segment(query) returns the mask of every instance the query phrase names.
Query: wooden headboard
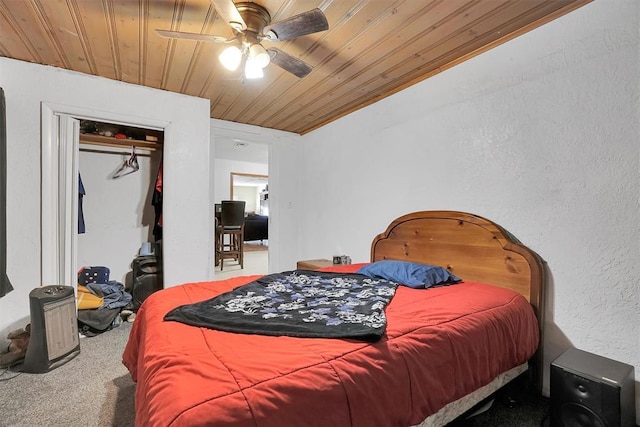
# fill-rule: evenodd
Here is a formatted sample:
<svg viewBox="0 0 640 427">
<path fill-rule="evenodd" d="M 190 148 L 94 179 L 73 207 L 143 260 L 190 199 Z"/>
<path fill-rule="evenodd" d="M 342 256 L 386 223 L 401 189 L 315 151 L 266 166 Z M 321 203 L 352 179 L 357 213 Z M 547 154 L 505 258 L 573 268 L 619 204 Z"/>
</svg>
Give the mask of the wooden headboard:
<svg viewBox="0 0 640 427">
<path fill-rule="evenodd" d="M 542 374 L 542 345 L 544 318 L 544 293 L 546 281 L 546 272 L 543 259 L 533 251 L 521 243 L 512 235 L 494 222 L 473 214 L 454 211 L 423 211 L 408 214 L 398 218 L 389 225 L 385 232 L 375 237 L 371 247 L 371 262 L 387 259 L 408 261 L 443 266 L 465 281 L 473 281 L 496 285 L 513 290 L 523 295 L 531 304 L 537 317 L 541 341 L 535 363 L 539 369 L 538 376 Z"/>
</svg>

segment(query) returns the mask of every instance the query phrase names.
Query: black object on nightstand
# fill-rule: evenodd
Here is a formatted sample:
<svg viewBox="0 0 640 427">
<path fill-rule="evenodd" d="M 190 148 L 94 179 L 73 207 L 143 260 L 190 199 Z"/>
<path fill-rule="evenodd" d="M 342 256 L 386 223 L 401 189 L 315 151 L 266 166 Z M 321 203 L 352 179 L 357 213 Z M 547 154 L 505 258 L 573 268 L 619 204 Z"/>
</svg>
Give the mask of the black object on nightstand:
<svg viewBox="0 0 640 427">
<path fill-rule="evenodd" d="M 551 363 L 550 392 L 551 427 L 591 426 L 596 427 L 635 427 L 635 399 L 634 366 L 576 349 L 572 347 Z"/>
</svg>

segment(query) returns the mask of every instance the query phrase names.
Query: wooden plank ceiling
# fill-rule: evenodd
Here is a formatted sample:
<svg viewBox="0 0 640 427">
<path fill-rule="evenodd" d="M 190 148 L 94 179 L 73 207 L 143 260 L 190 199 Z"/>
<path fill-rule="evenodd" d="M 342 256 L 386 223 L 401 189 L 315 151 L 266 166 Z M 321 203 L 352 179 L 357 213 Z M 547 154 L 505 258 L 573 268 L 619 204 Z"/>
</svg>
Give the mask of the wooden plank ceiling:
<svg viewBox="0 0 640 427">
<path fill-rule="evenodd" d="M 262 0 L 255 1 L 266 8 L 274 23 L 316 7 L 323 11 L 329 23 L 329 30 L 277 43 L 263 41 L 264 47 L 275 46 L 313 66 L 313 72 L 301 79 L 270 63 L 263 79 L 243 81 L 222 67 L 217 57 L 225 46 L 218 43 L 160 38 L 154 29 L 232 36 L 232 29 L 219 16 L 210 0 L 0 0 L 0 56 L 63 68 L 122 81 L 210 99 L 211 117 L 231 121 L 304 134 L 407 87 L 580 7 L 592 0 Z"/>
</svg>

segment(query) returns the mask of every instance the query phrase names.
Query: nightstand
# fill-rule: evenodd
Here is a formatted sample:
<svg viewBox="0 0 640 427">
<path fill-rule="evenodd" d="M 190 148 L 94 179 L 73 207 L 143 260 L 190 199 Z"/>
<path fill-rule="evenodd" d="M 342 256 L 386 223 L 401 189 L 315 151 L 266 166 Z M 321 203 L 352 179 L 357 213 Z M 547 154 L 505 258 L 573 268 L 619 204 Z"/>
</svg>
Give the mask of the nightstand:
<svg viewBox="0 0 640 427">
<path fill-rule="evenodd" d="M 302 260 L 297 262 L 296 269 L 307 270 L 315 270 L 327 267 L 330 267 L 334 265 L 332 260 L 324 259 L 314 259 L 312 260 Z"/>
</svg>

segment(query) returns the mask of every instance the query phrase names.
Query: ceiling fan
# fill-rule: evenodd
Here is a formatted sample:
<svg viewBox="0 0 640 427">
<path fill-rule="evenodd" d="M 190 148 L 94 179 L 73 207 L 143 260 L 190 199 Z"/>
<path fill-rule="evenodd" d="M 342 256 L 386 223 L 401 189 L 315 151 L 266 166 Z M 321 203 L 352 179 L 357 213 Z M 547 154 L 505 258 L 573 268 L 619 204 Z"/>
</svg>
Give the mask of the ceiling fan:
<svg viewBox="0 0 640 427">
<path fill-rule="evenodd" d="M 226 21 L 233 30 L 233 36 L 229 38 L 221 36 L 174 31 L 155 30 L 158 35 L 169 38 L 216 42 L 230 45 L 219 55 L 220 62 L 229 70 L 234 71 L 243 66 L 243 78 L 259 78 L 263 76 L 263 70 L 270 62 L 300 78 L 304 77 L 311 72 L 312 67 L 303 61 L 275 47 L 266 48 L 260 43 L 264 40 L 274 42 L 289 40 L 302 36 L 322 31 L 328 30 L 328 22 L 322 11 L 316 8 L 275 23 L 271 23 L 271 16 L 263 6 L 253 2 L 242 2 L 234 4 L 233 0 L 210 0 L 222 19 Z"/>
</svg>

